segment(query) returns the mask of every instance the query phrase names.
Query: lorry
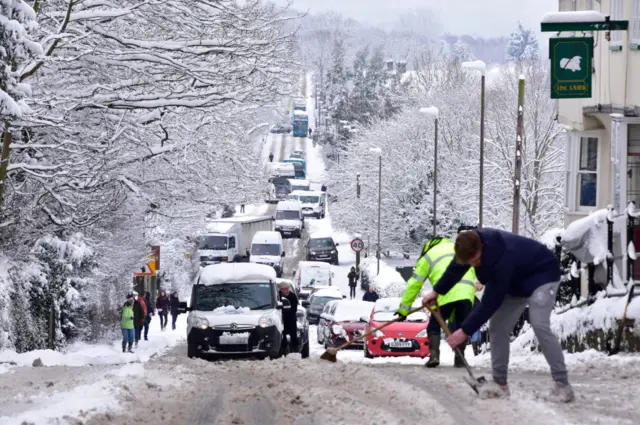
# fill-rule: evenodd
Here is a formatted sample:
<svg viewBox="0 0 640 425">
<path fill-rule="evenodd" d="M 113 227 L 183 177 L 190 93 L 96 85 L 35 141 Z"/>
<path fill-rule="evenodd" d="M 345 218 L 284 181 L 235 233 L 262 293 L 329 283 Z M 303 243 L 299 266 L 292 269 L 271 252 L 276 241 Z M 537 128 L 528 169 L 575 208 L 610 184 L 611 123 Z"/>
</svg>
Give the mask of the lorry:
<svg viewBox="0 0 640 425">
<path fill-rule="evenodd" d="M 304 99 L 296 99 L 294 102 L 294 111 L 306 111 L 306 100 Z"/>
<path fill-rule="evenodd" d="M 251 243 L 255 234 L 260 231 L 273 231 L 274 221 L 273 216 L 240 216 L 214 220 L 208 223 L 205 232 L 197 238 L 197 254 L 201 266 L 203 266 L 225 262 L 237 262 L 248 261 L 248 253 L 251 247 Z"/>
</svg>

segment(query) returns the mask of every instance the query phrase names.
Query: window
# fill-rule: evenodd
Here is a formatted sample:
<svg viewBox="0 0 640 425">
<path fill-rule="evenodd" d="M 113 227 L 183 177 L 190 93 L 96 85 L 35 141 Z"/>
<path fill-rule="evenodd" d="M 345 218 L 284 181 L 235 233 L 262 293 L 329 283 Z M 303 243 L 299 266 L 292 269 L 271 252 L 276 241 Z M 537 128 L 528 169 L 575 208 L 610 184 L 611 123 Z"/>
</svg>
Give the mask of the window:
<svg viewBox="0 0 640 425">
<path fill-rule="evenodd" d="M 633 0 L 633 8 L 631 22 L 631 43 L 638 45 L 640 45 L 640 0 Z"/>
<path fill-rule="evenodd" d="M 229 238 L 229 248 L 235 248 L 236 246 L 235 238 L 236 237 L 232 236 L 230 237 Z"/>
<path fill-rule="evenodd" d="M 611 0 L 611 20 L 623 20 L 623 0 Z M 623 31 L 612 31 L 610 46 L 621 46 L 622 44 Z"/>
<path fill-rule="evenodd" d="M 594 7 L 594 1 L 592 0 L 586 0 L 585 10 L 595 10 Z"/>
<path fill-rule="evenodd" d="M 597 201 L 597 174 L 598 152 L 598 139 L 593 137 L 580 137 L 580 144 L 579 157 L 577 174 L 578 184 L 578 207 L 596 207 Z"/>
</svg>

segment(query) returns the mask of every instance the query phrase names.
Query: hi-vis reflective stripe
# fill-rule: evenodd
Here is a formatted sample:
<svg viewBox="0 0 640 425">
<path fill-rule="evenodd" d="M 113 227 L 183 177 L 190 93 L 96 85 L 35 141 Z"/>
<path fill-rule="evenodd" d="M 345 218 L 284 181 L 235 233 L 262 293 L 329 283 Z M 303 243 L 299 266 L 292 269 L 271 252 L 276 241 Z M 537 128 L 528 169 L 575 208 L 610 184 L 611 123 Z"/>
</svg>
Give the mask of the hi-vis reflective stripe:
<svg viewBox="0 0 640 425">
<path fill-rule="evenodd" d="M 402 310 L 410 311 L 412 307 L 400 304 L 399 308 L 397 309 Z"/>
<path fill-rule="evenodd" d="M 462 280 L 457 283 L 459 283 L 466 284 L 474 286 L 475 284 L 475 282 L 468 280 L 464 279 L 466 280 Z"/>
<path fill-rule="evenodd" d="M 423 276 L 425 277 L 419 275 L 414 272 L 412 275 L 413 278 L 421 282 L 424 282 L 426 280 L 426 276 Z"/>
<path fill-rule="evenodd" d="M 449 253 L 441 256 L 433 260 L 432 260 L 426 255 L 422 258 L 425 258 L 429 264 L 430 270 L 433 270 L 436 264 L 437 264 L 443 260 L 446 259 L 455 257 L 455 253 Z"/>
</svg>

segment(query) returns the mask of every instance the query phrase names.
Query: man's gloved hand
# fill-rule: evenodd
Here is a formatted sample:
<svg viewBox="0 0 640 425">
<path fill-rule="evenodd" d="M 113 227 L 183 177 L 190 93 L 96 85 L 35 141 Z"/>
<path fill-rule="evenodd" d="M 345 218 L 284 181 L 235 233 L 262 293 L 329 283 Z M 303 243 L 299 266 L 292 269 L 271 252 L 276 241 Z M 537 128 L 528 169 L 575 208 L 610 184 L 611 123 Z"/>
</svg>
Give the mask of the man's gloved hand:
<svg viewBox="0 0 640 425">
<path fill-rule="evenodd" d="M 394 314 L 395 317 L 396 315 L 398 319 L 396 320 L 400 321 L 404 321 L 408 318 L 404 314 L 398 311 L 397 310 Z"/>
</svg>

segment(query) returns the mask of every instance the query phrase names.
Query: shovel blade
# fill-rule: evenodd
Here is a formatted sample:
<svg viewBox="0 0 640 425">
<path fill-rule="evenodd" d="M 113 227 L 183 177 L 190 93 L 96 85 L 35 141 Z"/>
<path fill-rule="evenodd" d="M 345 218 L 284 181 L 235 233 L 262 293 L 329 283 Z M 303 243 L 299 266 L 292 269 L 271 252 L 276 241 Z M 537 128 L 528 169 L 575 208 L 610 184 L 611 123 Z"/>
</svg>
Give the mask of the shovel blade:
<svg viewBox="0 0 640 425">
<path fill-rule="evenodd" d="M 487 382 L 484 376 L 482 376 L 477 379 L 473 379 L 470 377 L 465 376 L 463 378 L 468 385 L 479 395 L 479 388 Z"/>
<path fill-rule="evenodd" d="M 334 363 L 337 362 L 337 351 L 333 349 L 327 349 L 320 357 L 320 359 L 332 362 Z"/>
</svg>

